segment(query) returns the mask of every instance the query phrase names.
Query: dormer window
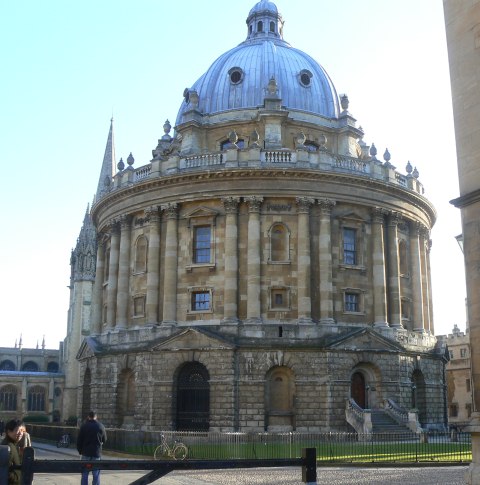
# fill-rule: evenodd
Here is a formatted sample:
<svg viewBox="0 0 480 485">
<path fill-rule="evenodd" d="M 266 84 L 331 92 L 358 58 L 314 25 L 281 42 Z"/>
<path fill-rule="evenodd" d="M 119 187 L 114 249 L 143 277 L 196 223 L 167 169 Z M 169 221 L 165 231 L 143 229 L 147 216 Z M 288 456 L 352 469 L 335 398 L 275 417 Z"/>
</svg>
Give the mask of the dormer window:
<svg viewBox="0 0 480 485">
<path fill-rule="evenodd" d="M 302 86 L 306 87 L 310 86 L 311 82 L 311 77 L 312 79 L 313 75 L 309 70 L 303 69 L 305 70 L 300 71 L 299 76 L 299 80 Z"/>
</svg>

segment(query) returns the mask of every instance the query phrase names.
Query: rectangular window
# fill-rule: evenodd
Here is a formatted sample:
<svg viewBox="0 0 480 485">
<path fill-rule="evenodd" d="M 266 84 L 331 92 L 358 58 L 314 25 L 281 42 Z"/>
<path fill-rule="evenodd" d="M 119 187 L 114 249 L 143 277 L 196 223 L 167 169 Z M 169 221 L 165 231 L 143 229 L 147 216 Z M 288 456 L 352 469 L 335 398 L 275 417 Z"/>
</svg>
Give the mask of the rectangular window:
<svg viewBox="0 0 480 485">
<path fill-rule="evenodd" d="M 357 265 L 356 244 L 356 229 L 344 228 L 343 231 L 343 263 L 350 265 Z"/>
<path fill-rule="evenodd" d="M 450 360 L 453 360 L 454 358 L 454 354 L 453 350 L 449 350 L 449 356 Z"/>
<path fill-rule="evenodd" d="M 461 348 L 460 351 L 460 357 L 462 358 L 466 358 L 467 354 L 467 349 L 465 348 Z"/>
<path fill-rule="evenodd" d="M 145 296 L 134 297 L 134 315 L 135 317 L 144 316 L 145 314 Z"/>
<path fill-rule="evenodd" d="M 471 418 L 469 417 L 471 417 L 472 409 L 472 405 L 470 404 L 466 404 L 466 407 L 467 417 Z"/>
<path fill-rule="evenodd" d="M 357 293 L 345 293 L 345 312 L 359 312 L 360 310 L 360 295 Z"/>
<path fill-rule="evenodd" d="M 208 291 L 195 291 L 191 293 L 191 311 L 210 311 L 211 307 L 211 293 Z"/>
<path fill-rule="evenodd" d="M 194 228 L 193 255 L 193 262 L 198 264 L 207 263 L 211 263 L 211 226 L 198 226 Z"/>
<path fill-rule="evenodd" d="M 457 404 L 451 404 L 449 408 L 449 413 L 450 417 L 457 417 L 458 415 L 458 408 Z"/>
<path fill-rule="evenodd" d="M 272 310 L 282 310 L 284 311 L 289 309 L 289 303 L 288 288 L 272 288 L 270 295 L 270 306 Z"/>
<path fill-rule="evenodd" d="M 467 378 L 466 381 L 466 388 L 467 392 L 470 392 L 471 390 L 471 383 L 470 378 Z"/>
</svg>

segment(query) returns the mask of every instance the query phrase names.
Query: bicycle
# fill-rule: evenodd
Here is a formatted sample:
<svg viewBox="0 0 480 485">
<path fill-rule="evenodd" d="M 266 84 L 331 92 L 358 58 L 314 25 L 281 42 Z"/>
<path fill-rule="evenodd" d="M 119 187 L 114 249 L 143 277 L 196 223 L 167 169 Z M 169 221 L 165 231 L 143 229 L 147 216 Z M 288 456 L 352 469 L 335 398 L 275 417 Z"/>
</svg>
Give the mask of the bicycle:
<svg viewBox="0 0 480 485">
<path fill-rule="evenodd" d="M 69 447 L 71 442 L 71 438 L 69 433 L 64 433 L 57 442 L 56 444 L 57 448 L 64 447 L 64 448 L 68 448 Z"/>
<path fill-rule="evenodd" d="M 182 443 L 175 440 L 173 446 L 170 447 L 167 442 L 165 435 L 161 434 L 161 445 L 157 446 L 154 452 L 154 460 L 166 459 L 183 460 L 187 457 L 188 449 L 186 445 Z"/>
</svg>

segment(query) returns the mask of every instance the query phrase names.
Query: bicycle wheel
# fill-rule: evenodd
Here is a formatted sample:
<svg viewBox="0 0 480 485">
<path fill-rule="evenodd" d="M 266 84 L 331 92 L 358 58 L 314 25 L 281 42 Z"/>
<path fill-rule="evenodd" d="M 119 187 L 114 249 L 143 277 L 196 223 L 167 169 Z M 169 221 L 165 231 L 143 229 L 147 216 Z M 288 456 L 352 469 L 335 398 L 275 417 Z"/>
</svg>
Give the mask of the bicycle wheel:
<svg viewBox="0 0 480 485">
<path fill-rule="evenodd" d="M 154 452 L 154 458 L 155 460 L 166 459 L 168 456 L 168 450 L 165 444 L 158 445 Z"/>
<path fill-rule="evenodd" d="M 182 444 L 177 444 L 174 449 L 173 451 L 174 457 L 176 460 L 184 460 L 186 457 L 188 453 L 188 449 L 186 445 Z"/>
</svg>

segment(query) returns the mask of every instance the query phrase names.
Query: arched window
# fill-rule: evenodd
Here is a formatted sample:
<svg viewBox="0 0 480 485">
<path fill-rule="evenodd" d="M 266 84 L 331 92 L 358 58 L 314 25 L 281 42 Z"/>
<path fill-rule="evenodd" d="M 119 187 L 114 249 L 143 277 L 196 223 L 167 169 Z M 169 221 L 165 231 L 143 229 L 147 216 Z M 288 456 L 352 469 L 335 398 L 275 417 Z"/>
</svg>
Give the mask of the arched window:
<svg viewBox="0 0 480 485">
<path fill-rule="evenodd" d="M 263 22 L 261 21 L 260 20 L 257 24 L 257 31 L 259 32 L 263 32 Z"/>
<path fill-rule="evenodd" d="M 135 376 L 133 371 L 130 369 L 125 369 L 120 373 L 117 392 L 117 409 L 118 423 L 120 426 L 126 424 L 133 424 L 132 418 L 135 412 L 136 392 Z"/>
<path fill-rule="evenodd" d="M 17 388 L 12 385 L 6 385 L 0 389 L 0 409 L 7 411 L 17 411 Z"/>
<path fill-rule="evenodd" d="M 176 388 L 177 393 L 176 406 L 176 430 L 208 431 L 210 423 L 209 410 L 210 412 L 210 397 L 209 374 L 205 366 L 198 362 L 191 362 L 184 365 L 180 370 L 178 374 Z"/>
<path fill-rule="evenodd" d="M 427 421 L 427 399 L 425 379 L 421 370 L 417 369 L 413 371 L 411 379 L 411 400 L 410 407 L 418 409 L 418 417 L 419 421 L 423 426 Z"/>
<path fill-rule="evenodd" d="M 272 369 L 268 372 L 266 378 L 265 401 L 266 417 L 265 430 L 282 430 L 284 431 L 293 430 L 295 421 L 294 410 L 295 386 L 293 372 L 288 367 L 280 366 Z"/>
<path fill-rule="evenodd" d="M 83 393 L 82 398 L 82 418 L 87 416 L 87 415 L 91 410 L 91 372 L 89 368 L 87 368 L 84 376 L 82 389 Z"/>
<path fill-rule="evenodd" d="M 58 373 L 59 371 L 59 366 L 57 362 L 49 362 L 47 366 L 47 372 L 54 373 Z"/>
<path fill-rule="evenodd" d="M 147 268 L 147 250 L 148 244 L 147 240 L 145 236 L 141 236 L 136 240 L 135 253 L 135 262 L 134 273 L 142 273 L 146 272 Z"/>
<path fill-rule="evenodd" d="M 271 227 L 270 232 L 270 262 L 289 262 L 289 234 L 288 230 L 284 224 L 280 223 L 276 223 Z"/>
<path fill-rule="evenodd" d="M 270 23 L 270 32 L 275 32 L 275 24 L 272 20 Z"/>
<path fill-rule="evenodd" d="M 34 386 L 29 389 L 28 394 L 28 400 L 27 407 L 28 411 L 45 411 L 45 389 L 40 386 Z"/>
<path fill-rule="evenodd" d="M 32 361 L 27 361 L 22 367 L 22 371 L 29 372 L 38 372 L 39 370 L 38 364 Z"/>
<path fill-rule="evenodd" d="M 16 369 L 15 365 L 12 361 L 8 360 L 5 360 L 0 363 L 0 370 L 5 371 L 15 371 Z"/>
</svg>

